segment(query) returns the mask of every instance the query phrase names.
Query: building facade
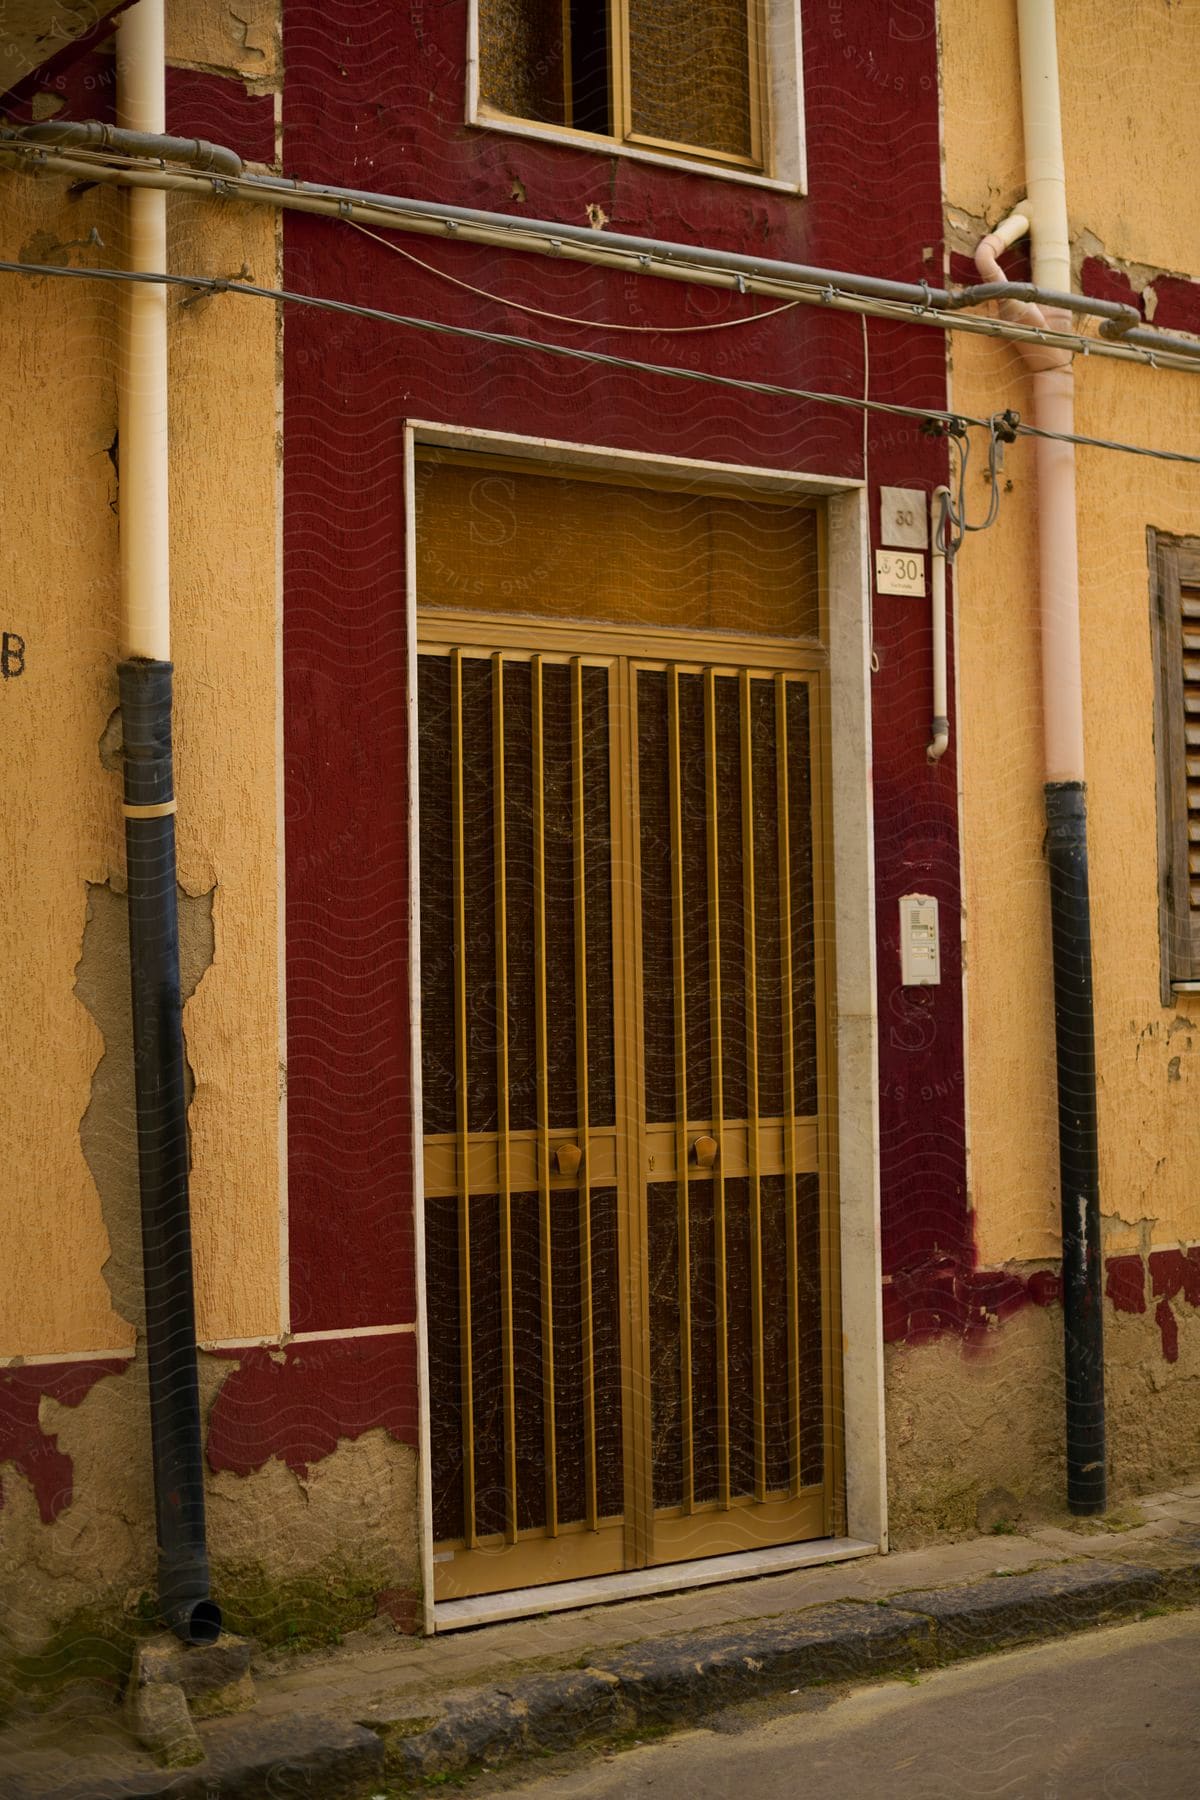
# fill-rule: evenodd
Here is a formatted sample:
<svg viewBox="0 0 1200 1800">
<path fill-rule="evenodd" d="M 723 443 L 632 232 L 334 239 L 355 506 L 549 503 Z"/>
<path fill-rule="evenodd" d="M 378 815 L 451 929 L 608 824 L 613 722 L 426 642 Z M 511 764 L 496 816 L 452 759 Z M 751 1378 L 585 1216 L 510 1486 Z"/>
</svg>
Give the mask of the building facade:
<svg viewBox="0 0 1200 1800">
<path fill-rule="evenodd" d="M 1062 1508 L 1065 1490 L 1058 1102 L 1051 933 L 1043 848 L 1043 701 L 1035 442 L 988 421 L 1034 417 L 1033 381 L 1015 336 L 948 328 L 928 294 L 977 281 L 976 245 L 1027 197 L 1016 7 L 1006 0 L 668 6 L 254 4 L 235 16 L 175 0 L 166 6 L 166 129 L 236 150 L 244 171 L 222 179 L 179 161 L 168 201 L 171 566 L 180 933 L 200 1407 L 213 1590 L 230 1625 L 266 1639 L 321 1636 L 380 1613 L 421 1631 L 574 1579 L 668 1571 L 695 1557 L 850 1554 Z M 6 1042 L 0 1557 L 14 1680 L 28 1683 L 64 1643 L 122 1633 L 154 1608 L 155 1556 L 119 768 L 119 283 L 54 272 L 125 267 L 122 186 L 142 155 L 32 140 L 26 127 L 116 117 L 111 17 L 23 72 L 6 101 L 5 257 L 3 322 L 9 436 L 3 686 L 12 936 Z M 1195 1204 L 1195 890 L 1188 878 L 1200 496 L 1195 464 L 1078 446 L 1076 510 L 1090 841 L 1109 1497 L 1123 1502 L 1197 1464 L 1200 1225 Z M 1198 393 L 1185 350 L 1139 350 L 1139 331 L 1200 332 L 1187 104 L 1197 27 L 1189 8 L 1056 6 L 1074 290 L 1139 315 L 1121 361 L 1087 313 L 1073 320 L 1077 435 L 1194 456 Z M 935 704 L 933 591 L 940 489 L 973 526 L 950 561 L 947 706 Z M 931 715 L 945 711 L 949 749 L 931 758 Z M 1003 273 L 1028 279 L 1017 239 Z"/>
</svg>

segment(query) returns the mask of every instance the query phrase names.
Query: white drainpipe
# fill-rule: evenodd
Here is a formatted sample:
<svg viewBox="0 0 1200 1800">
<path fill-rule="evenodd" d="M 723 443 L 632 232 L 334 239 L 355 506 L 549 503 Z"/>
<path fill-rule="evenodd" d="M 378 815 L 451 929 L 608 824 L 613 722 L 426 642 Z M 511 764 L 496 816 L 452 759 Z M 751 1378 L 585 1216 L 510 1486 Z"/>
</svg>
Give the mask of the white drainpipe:
<svg viewBox="0 0 1200 1800">
<path fill-rule="evenodd" d="M 1084 754 L 1076 520 L 1075 445 L 1039 439 L 1036 446 L 1038 493 L 1046 782 L 1084 781 Z M 1023 121 L 1034 280 L 1067 292 L 1072 285 L 1054 0 L 1018 0 Z M 1034 422 L 1048 430 L 1074 432 L 1074 371 L 1069 357 L 1034 370 Z M 1047 321 L 1056 329 L 1067 315 L 1051 312 Z"/>
<path fill-rule="evenodd" d="M 121 654 L 167 662 L 170 657 L 168 458 L 167 287 L 133 282 L 122 284 L 119 399 Z M 121 17 L 116 35 L 117 115 L 119 126 L 141 132 L 165 132 L 164 0 L 140 0 Z M 166 272 L 166 193 L 131 187 L 126 196 L 126 263 L 131 269 Z"/>
<path fill-rule="evenodd" d="M 933 489 L 930 504 L 931 556 L 932 698 L 931 740 L 927 746 L 927 760 L 935 763 L 944 756 L 949 744 L 946 607 L 947 527 L 950 490 L 943 485 Z"/>
</svg>

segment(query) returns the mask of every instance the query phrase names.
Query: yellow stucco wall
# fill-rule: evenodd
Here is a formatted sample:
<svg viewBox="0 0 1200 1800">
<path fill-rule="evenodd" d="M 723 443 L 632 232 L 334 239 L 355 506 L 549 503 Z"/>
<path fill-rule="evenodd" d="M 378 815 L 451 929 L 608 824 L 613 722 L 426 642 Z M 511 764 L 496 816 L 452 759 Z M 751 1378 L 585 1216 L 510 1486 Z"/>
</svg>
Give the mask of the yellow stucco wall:
<svg viewBox="0 0 1200 1800">
<path fill-rule="evenodd" d="M 213 0 L 168 0 L 165 17 L 167 58 L 171 63 L 224 72 L 234 70 L 250 87 L 275 87 L 281 69 L 279 0 L 237 0 L 237 5 L 213 4 Z"/>
<path fill-rule="evenodd" d="M 0 1165 L 0 1356 L 121 1349 L 134 1341 L 127 1306 L 118 1312 L 105 1271 L 116 1241 L 136 1238 L 125 1195 L 103 1200 L 79 1138 L 106 1040 L 83 998 L 115 974 L 81 966 L 91 884 L 123 885 L 120 776 L 101 762 L 100 740 L 116 704 L 117 608 L 116 480 L 109 454 L 116 427 L 115 353 L 116 289 L 79 282 L 4 276 L 0 288 L 0 415 L 8 448 L 0 539 L 1 627 L 26 639 L 26 671 L 0 687 L 0 748 L 7 788 L 0 819 L 0 865 L 5 869 L 6 967 L 0 1022 L 0 1125 L 6 1150 Z M 280 1037 L 277 782 L 277 345 L 273 307 L 218 298 L 187 305 L 170 299 L 172 576 L 180 883 L 204 929 L 211 913 L 214 952 L 183 1015 L 188 1059 L 194 1075 L 192 1185 L 199 1333 L 206 1340 L 274 1334 L 280 1328 Z M 0 233 L 5 258 L 107 263 L 120 257 L 120 199 L 100 188 L 71 201 L 60 182 L 0 174 Z M 248 264 L 256 281 L 275 283 L 278 221 L 270 214 L 173 196 L 168 200 L 171 266 L 222 275 Z M 206 61 L 203 7 L 178 8 L 191 56 Z M 243 56 L 249 74 L 274 53 L 273 24 L 261 7 L 247 16 L 266 20 L 264 57 Z M 96 226 L 104 248 L 57 250 Z M 115 1116 L 99 1125 L 119 1138 L 129 1121 Z"/>
<path fill-rule="evenodd" d="M 1146 528 L 1200 535 L 1200 471 L 1084 448 L 1078 455 L 1078 514 L 1101 1119 L 1101 1188 L 1108 1253 L 1200 1239 L 1200 1197 L 1195 1184 L 1195 1124 L 1200 1095 L 1200 1016 L 1194 997 L 1164 1011 L 1160 1002 L 1153 701 Z M 957 592 L 968 982 L 972 1186 L 980 1258 L 986 1265 L 1056 1254 L 1057 1184 L 1047 893 L 1042 857 L 1042 760 L 1033 449 L 1027 441 L 1008 450 L 1000 521 L 967 543 L 959 559 Z M 1084 251 L 1179 273 L 1197 266 L 1195 198 L 1200 162 L 1190 122 L 1200 24 L 1196 7 L 1058 0 L 1069 213 L 1077 263 Z M 995 223 L 1025 192 L 1013 0 L 942 0 L 946 193 L 951 236 L 966 249 L 982 221 Z M 1200 378 L 1096 360 L 1076 362 L 1078 431 L 1195 453 L 1200 440 Z M 959 336 L 952 339 L 952 404 L 979 416 L 1011 405 L 1031 417 L 1030 383 L 1015 349 Z M 977 473 L 969 495 L 977 515 L 987 495 Z"/>
<path fill-rule="evenodd" d="M 1112 256 L 1186 274 L 1196 270 L 1195 70 L 1200 20 L 1192 0 L 1056 0 L 1069 213 L 1073 239 L 1084 229 L 1094 232 Z M 947 203 L 995 222 L 1024 192 L 1024 164 L 1017 49 L 1016 0 L 940 0 Z"/>
</svg>

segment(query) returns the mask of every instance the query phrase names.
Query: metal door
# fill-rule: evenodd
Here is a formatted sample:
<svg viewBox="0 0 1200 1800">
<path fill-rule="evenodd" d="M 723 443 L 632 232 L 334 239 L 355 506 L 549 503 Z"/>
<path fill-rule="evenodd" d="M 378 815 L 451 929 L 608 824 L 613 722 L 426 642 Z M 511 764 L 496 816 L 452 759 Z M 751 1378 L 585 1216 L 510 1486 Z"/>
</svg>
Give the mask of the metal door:
<svg viewBox="0 0 1200 1800">
<path fill-rule="evenodd" d="M 819 1536 L 831 1530 L 833 1382 L 832 1152 L 826 1043 L 828 972 L 818 680 L 791 646 L 709 641 L 697 662 L 694 642 L 546 625 L 529 648 L 530 623 L 441 614 L 423 620 L 419 675 L 422 1028 L 425 1220 L 436 1586 L 438 1598 L 521 1587 Z"/>
</svg>

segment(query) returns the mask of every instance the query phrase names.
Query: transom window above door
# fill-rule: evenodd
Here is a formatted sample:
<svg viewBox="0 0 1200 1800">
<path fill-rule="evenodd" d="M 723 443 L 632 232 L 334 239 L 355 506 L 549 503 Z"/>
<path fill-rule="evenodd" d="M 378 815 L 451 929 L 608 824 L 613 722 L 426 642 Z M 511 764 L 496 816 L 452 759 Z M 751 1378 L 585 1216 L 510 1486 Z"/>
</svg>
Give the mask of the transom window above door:
<svg viewBox="0 0 1200 1800">
<path fill-rule="evenodd" d="M 475 88 L 467 111 L 470 122 L 597 140 L 625 152 L 669 160 L 703 161 L 709 170 L 801 186 L 797 8 L 780 0 L 475 0 L 473 11 Z"/>
</svg>

